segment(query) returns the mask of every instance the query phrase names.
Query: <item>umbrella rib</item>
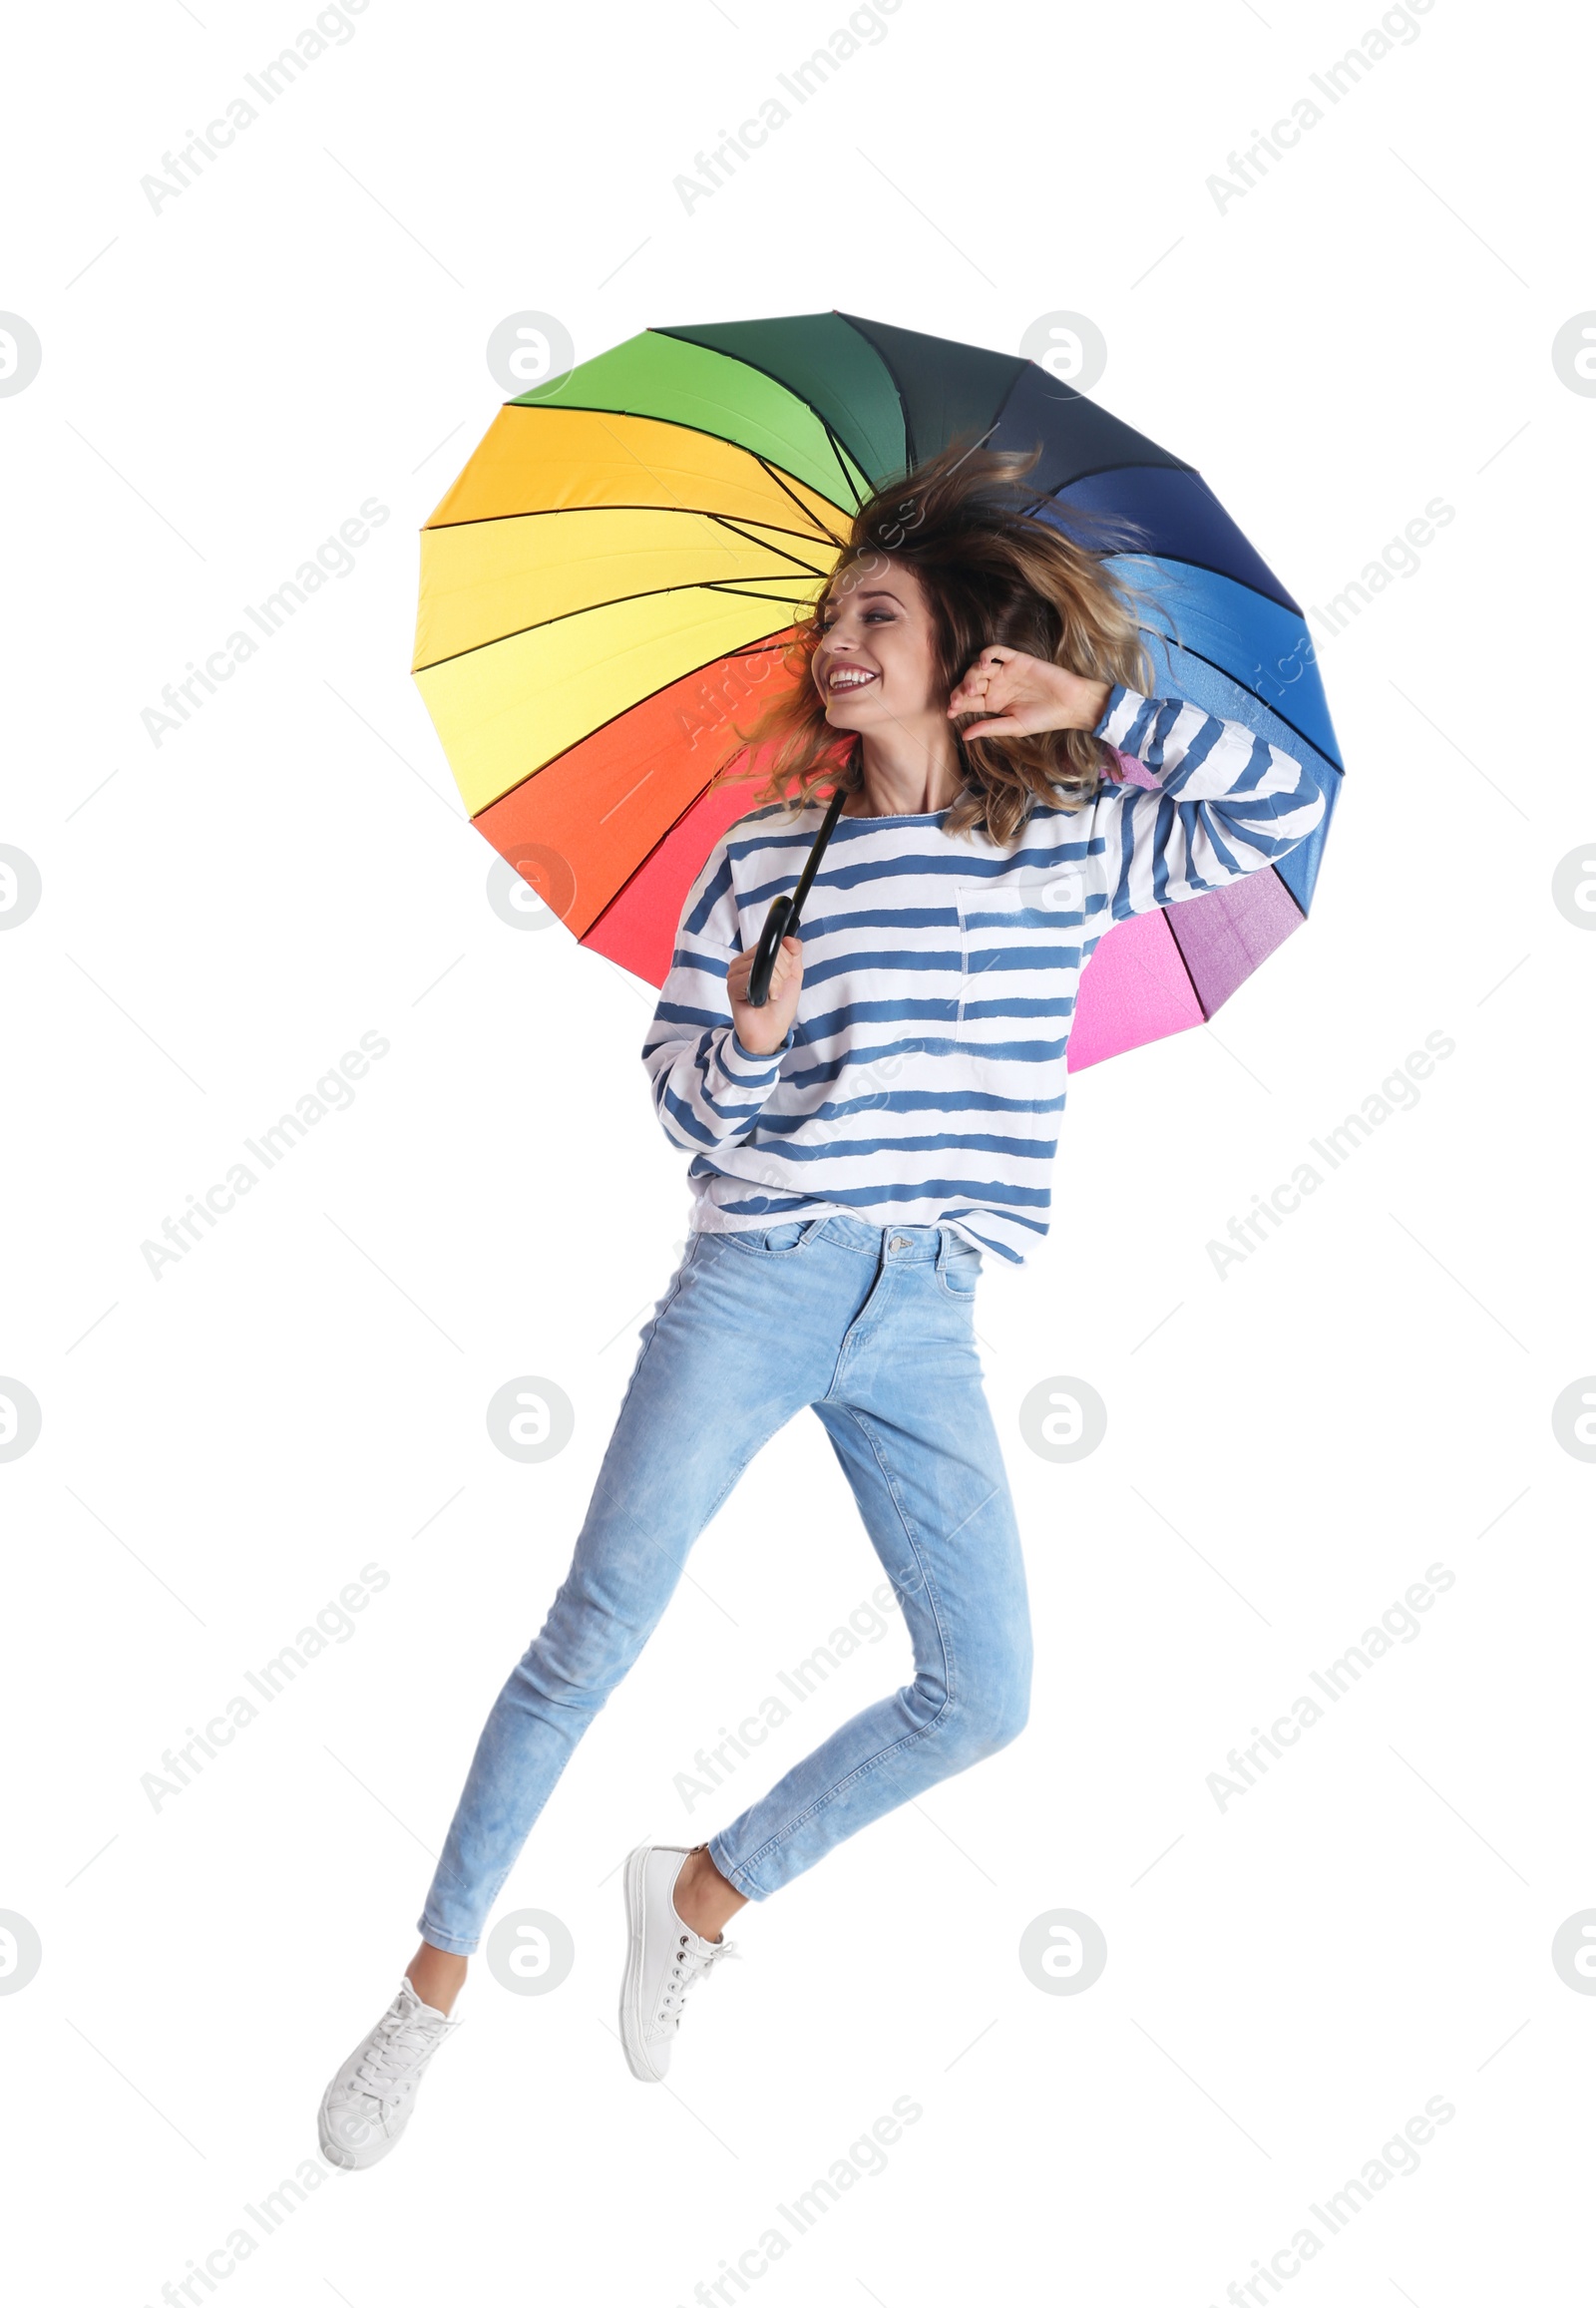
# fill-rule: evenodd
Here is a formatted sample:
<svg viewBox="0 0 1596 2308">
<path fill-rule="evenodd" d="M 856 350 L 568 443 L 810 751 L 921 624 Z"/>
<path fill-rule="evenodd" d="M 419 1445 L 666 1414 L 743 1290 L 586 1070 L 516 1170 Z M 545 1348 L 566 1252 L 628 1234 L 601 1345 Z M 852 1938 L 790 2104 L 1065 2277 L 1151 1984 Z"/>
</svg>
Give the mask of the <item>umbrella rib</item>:
<svg viewBox="0 0 1596 2308">
<path fill-rule="evenodd" d="M 735 527 L 735 518 L 716 513 L 713 508 L 682 505 L 678 502 L 670 506 L 655 504 L 624 504 L 531 508 L 518 512 L 478 515 L 459 521 L 430 523 L 423 528 L 421 535 L 439 534 L 458 528 L 488 526 L 503 521 L 556 519 L 571 514 L 598 513 L 674 513 Z M 815 531 L 789 530 L 772 523 L 756 525 L 779 536 L 788 536 L 806 542 L 814 538 Z M 828 543 L 838 543 L 827 532 Z"/>
<path fill-rule="evenodd" d="M 850 454 L 823 411 L 783 375 L 741 352 L 734 352 L 720 346 L 705 348 L 775 383 L 785 394 L 808 410 L 824 431 L 843 478 L 854 497 L 856 510 L 863 503 L 849 471 Z M 669 337 L 674 341 L 696 345 L 697 339 L 667 329 L 647 331 Z"/>
<path fill-rule="evenodd" d="M 793 502 L 811 528 L 835 543 L 841 543 L 816 518 L 797 496 L 780 468 L 773 466 L 763 454 L 731 436 L 675 417 L 663 418 L 652 416 L 648 412 L 593 408 L 583 405 L 561 403 L 557 406 L 561 412 L 593 415 L 600 419 L 610 416 L 632 417 L 647 423 L 667 425 L 702 438 L 715 441 L 753 459 Z M 628 443 L 621 440 L 605 425 L 605 430 L 630 460 L 647 472 L 653 471 Z M 505 410 L 526 406 L 530 414 L 537 414 L 542 406 L 511 401 L 503 406 Z M 811 492 L 825 504 L 831 503 L 819 489 Z M 693 509 L 681 506 L 679 500 L 675 500 L 678 510 L 688 511 Z M 464 526 L 460 524 L 436 524 L 440 527 Z M 844 467 L 844 479 L 848 478 Z"/>
<path fill-rule="evenodd" d="M 817 410 L 815 414 L 825 432 L 843 478 L 854 498 L 856 511 L 864 503 L 848 469 L 845 447 L 826 418 Z"/>
<path fill-rule="evenodd" d="M 625 602 L 657 598 L 665 594 L 694 591 L 716 592 L 737 590 L 730 580 L 710 580 L 641 589 L 635 593 L 612 596 L 531 622 L 410 668 L 413 675 L 456 661 L 479 651 L 597 610 L 619 605 Z M 749 593 L 746 597 L 772 601 L 779 596 Z M 784 573 L 772 573 L 771 582 L 787 581 Z"/>
<path fill-rule="evenodd" d="M 858 328 L 851 316 L 839 312 L 838 316 L 855 331 L 886 372 L 897 398 L 904 425 L 906 461 L 909 475 L 913 473 L 920 461 L 917 450 L 907 399 L 900 379 L 893 364 L 880 345 L 862 329 Z"/>
<path fill-rule="evenodd" d="M 712 666 L 754 655 L 786 650 L 794 634 L 790 625 L 769 635 L 706 659 L 659 688 L 647 692 L 618 709 L 533 769 L 471 816 L 475 825 L 522 788 L 572 754 L 680 681 L 707 671 Z"/>
<path fill-rule="evenodd" d="M 616 446 L 626 453 L 630 454 L 643 470 L 649 472 L 662 488 L 669 488 L 665 482 L 663 476 L 654 471 L 654 469 L 646 464 L 627 443 L 620 441 L 613 433 L 612 429 L 600 417 L 599 421 L 603 428 L 616 442 Z M 712 514 L 695 516 L 697 518 L 705 518 L 714 523 L 717 517 Z M 678 498 L 677 502 L 679 510 L 685 512 L 689 509 L 680 507 Z M 759 459 L 762 465 L 763 459 Z"/>
<path fill-rule="evenodd" d="M 807 512 L 795 495 L 782 471 L 773 465 L 757 451 L 746 452 L 753 456 L 770 479 L 788 495 L 799 508 L 800 512 Z M 835 536 L 833 532 L 816 524 L 822 534 L 833 544 L 840 548 L 847 542 Z M 836 507 L 839 514 L 844 510 L 840 507 Z M 822 499 L 822 502 L 830 504 L 829 500 Z M 849 485 L 852 488 L 851 481 Z"/>
<path fill-rule="evenodd" d="M 1000 399 L 990 431 L 994 431 L 1001 424 L 1009 403 L 1021 380 L 1026 376 L 1027 370 L 1032 368 L 1040 370 L 1040 364 L 1027 358 L 1013 373 Z M 1065 388 L 1071 391 L 1075 388 Z"/>
<path fill-rule="evenodd" d="M 767 540 L 756 533 L 752 535 L 730 516 L 712 514 L 708 517 L 752 545 L 767 545 Z M 828 574 L 827 569 L 806 562 L 796 555 L 783 554 L 783 558 L 791 561 L 794 567 L 804 570 L 809 575 L 823 577 Z M 790 535 L 794 533 L 780 530 L 777 535 Z M 769 548 L 781 553 L 781 547 Z"/>
<path fill-rule="evenodd" d="M 787 601 L 789 605 L 799 605 L 790 601 L 788 595 L 780 592 L 767 593 L 750 589 L 749 583 L 736 583 L 728 579 L 702 579 L 701 589 L 724 595 L 775 601 Z M 773 584 L 784 582 L 790 584 L 792 580 L 773 577 L 768 580 Z"/>
</svg>

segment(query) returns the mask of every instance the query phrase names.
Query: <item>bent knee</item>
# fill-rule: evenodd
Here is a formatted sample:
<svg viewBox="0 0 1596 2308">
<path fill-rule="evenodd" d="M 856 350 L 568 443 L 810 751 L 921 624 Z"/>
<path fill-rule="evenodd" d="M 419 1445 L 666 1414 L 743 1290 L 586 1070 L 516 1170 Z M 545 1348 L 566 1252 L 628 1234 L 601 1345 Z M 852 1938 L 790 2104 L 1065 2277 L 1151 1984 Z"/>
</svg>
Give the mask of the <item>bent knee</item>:
<svg viewBox="0 0 1596 2308">
<path fill-rule="evenodd" d="M 1013 1741 L 1025 1728 L 1029 1710 L 1029 1672 L 998 1688 L 971 1694 L 950 1704 L 939 1719 L 939 1731 L 959 1759 L 959 1767 L 995 1753 Z"/>
<path fill-rule="evenodd" d="M 1028 1719 L 1028 1690 L 1010 1698 L 1007 1704 L 989 1713 L 985 1720 L 984 1753 L 994 1753 L 1015 1740 L 1025 1729 Z"/>
</svg>

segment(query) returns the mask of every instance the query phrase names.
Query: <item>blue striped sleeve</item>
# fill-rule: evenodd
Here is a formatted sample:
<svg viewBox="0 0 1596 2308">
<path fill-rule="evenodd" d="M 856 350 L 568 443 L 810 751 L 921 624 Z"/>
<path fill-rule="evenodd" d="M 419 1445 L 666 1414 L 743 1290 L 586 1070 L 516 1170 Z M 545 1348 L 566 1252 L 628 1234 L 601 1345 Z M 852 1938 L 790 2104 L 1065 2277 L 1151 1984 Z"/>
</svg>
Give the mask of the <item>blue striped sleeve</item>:
<svg viewBox="0 0 1596 2308">
<path fill-rule="evenodd" d="M 726 990 L 727 969 L 742 950 L 740 918 L 724 838 L 717 842 L 684 902 L 671 962 L 641 1052 L 661 1126 L 672 1143 L 691 1151 L 727 1145 L 749 1137 L 779 1079 L 782 1056 L 794 1043 L 794 1032 L 769 1056 L 748 1052 L 736 1034 Z"/>
<path fill-rule="evenodd" d="M 1114 684 L 1094 734 L 1133 757 L 1159 778 L 1156 791 L 1125 785 L 1105 787 L 1092 805 L 1092 836 L 1103 841 L 1109 869 L 1111 914 L 1117 921 L 1201 894 L 1281 861 L 1321 823 L 1326 799 L 1306 764 L 1239 722 L 1225 720 L 1182 698 L 1150 699 L 1121 684 Z"/>
</svg>

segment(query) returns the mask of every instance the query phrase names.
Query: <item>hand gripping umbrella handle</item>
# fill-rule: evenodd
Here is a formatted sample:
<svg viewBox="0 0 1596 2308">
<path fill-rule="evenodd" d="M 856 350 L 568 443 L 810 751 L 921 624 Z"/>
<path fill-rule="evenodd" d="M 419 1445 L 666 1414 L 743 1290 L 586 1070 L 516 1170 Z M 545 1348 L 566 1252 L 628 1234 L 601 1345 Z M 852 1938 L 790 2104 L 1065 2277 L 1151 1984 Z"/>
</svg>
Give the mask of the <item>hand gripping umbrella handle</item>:
<svg viewBox="0 0 1596 2308">
<path fill-rule="evenodd" d="M 777 953 L 785 937 L 796 934 L 799 916 L 846 796 L 840 785 L 833 795 L 815 841 L 792 896 L 781 895 L 772 902 L 763 927 L 750 973 L 747 1000 L 750 1006 L 766 1006 Z"/>
</svg>

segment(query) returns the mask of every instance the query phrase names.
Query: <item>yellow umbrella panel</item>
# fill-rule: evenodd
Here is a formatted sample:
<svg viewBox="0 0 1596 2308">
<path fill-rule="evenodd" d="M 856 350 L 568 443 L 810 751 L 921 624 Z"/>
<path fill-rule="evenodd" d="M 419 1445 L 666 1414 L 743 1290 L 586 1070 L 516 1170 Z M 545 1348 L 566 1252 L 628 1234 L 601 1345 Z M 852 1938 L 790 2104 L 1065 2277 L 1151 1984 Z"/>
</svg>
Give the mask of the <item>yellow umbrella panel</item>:
<svg viewBox="0 0 1596 2308">
<path fill-rule="evenodd" d="M 508 406 L 422 533 L 422 575 L 414 673 L 470 813 L 483 831 L 582 936 L 708 784 L 736 718 L 780 669 L 795 614 L 817 597 L 849 529 L 845 511 L 749 449 L 683 425 L 607 411 Z"/>
</svg>

